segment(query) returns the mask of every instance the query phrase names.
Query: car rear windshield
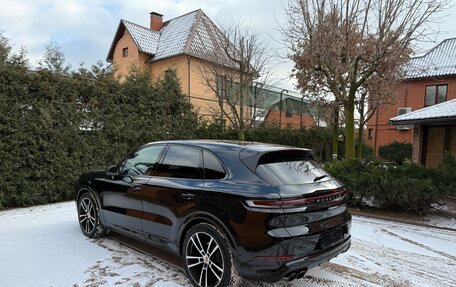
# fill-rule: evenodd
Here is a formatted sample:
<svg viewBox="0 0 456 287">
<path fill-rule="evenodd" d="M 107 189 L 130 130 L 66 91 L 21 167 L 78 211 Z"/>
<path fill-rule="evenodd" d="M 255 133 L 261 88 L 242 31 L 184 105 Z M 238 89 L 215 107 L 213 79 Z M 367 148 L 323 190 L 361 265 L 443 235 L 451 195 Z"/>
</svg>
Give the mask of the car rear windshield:
<svg viewBox="0 0 456 287">
<path fill-rule="evenodd" d="M 308 152 L 298 151 L 282 151 L 278 152 L 273 152 L 263 155 L 259 160 L 256 170 L 256 174 L 265 182 L 272 185 L 294 185 L 312 183 L 321 180 L 328 179 L 329 175 L 316 163 L 312 159 L 312 158 Z"/>
</svg>

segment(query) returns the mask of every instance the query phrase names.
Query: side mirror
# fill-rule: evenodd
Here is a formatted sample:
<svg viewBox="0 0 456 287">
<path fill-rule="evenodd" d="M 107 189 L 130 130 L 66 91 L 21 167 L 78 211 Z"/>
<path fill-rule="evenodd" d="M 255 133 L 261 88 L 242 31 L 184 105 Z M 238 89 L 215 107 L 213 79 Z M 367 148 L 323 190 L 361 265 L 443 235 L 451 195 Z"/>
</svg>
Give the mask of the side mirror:
<svg viewBox="0 0 456 287">
<path fill-rule="evenodd" d="M 123 176 L 122 178 L 122 182 L 123 181 L 127 183 L 131 183 L 129 184 L 133 183 L 133 178 L 130 176 Z"/>
<path fill-rule="evenodd" d="M 111 176 L 115 176 L 119 174 L 119 167 L 115 165 L 111 166 L 110 166 L 107 171 L 107 174 Z"/>
</svg>

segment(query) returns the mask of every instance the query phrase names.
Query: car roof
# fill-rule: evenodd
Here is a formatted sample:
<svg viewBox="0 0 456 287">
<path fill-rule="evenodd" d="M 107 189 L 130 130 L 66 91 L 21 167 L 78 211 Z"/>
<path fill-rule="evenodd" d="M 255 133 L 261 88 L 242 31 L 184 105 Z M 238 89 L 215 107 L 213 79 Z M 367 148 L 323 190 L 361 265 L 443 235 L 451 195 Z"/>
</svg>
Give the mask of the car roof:
<svg viewBox="0 0 456 287">
<path fill-rule="evenodd" d="M 309 149 L 300 148 L 275 144 L 261 143 L 257 142 L 239 141 L 215 140 L 172 140 L 168 141 L 162 141 L 150 143 L 148 144 L 170 144 L 185 145 L 203 148 L 208 150 L 220 157 L 225 164 L 232 163 L 234 158 L 237 158 L 243 161 L 246 166 L 252 171 L 254 171 L 258 161 L 264 154 L 277 151 L 292 150 L 299 150 L 309 154 L 312 156 L 312 151 Z"/>
<path fill-rule="evenodd" d="M 160 141 L 148 143 L 147 145 L 154 144 L 174 144 L 196 146 L 204 148 L 217 153 L 217 150 L 224 147 L 230 149 L 240 151 L 247 148 L 252 151 L 257 151 L 260 153 L 267 151 L 281 150 L 286 149 L 298 149 L 310 151 L 309 149 L 300 148 L 289 146 L 277 144 L 273 144 L 257 142 L 246 141 L 226 140 L 170 140 L 166 141 Z"/>
<path fill-rule="evenodd" d="M 289 150 L 298 150 L 307 153 L 312 157 L 312 151 L 308 149 L 294 147 L 275 144 L 271 144 L 255 142 L 241 141 L 213 140 L 169 140 L 165 141 L 161 141 L 151 142 L 142 146 L 143 147 L 154 145 L 183 145 L 205 149 L 213 153 L 220 159 L 231 175 L 240 178 L 247 176 L 249 174 L 244 168 L 254 173 L 259 159 L 265 154 L 272 152 L 277 152 Z"/>
</svg>

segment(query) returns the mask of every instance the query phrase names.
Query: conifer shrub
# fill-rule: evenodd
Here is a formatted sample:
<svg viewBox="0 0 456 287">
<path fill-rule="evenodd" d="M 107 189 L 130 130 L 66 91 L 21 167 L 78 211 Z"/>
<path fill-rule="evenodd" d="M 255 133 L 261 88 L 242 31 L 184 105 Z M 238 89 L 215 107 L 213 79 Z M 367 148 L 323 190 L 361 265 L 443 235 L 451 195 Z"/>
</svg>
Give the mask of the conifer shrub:
<svg viewBox="0 0 456 287">
<path fill-rule="evenodd" d="M 194 136 L 197 125 L 197 117 L 190 104 L 181 91 L 180 83 L 175 71 L 171 70 L 165 73 L 163 77 L 152 81 L 148 75 L 139 71 L 132 71 L 131 75 L 120 82 L 115 79 L 111 70 L 100 63 L 88 69 L 82 67 L 77 70 L 71 70 L 58 48 L 51 45 L 46 50 L 45 56 L 36 69 L 31 67 L 24 51 L 13 55 L 7 41 L 0 33 L 0 209 L 41 204 L 73 199 L 75 195 L 74 186 L 79 176 L 84 172 L 95 169 L 105 169 L 109 166 L 116 163 L 131 150 L 145 143 L 158 140 L 189 138 Z"/>
<path fill-rule="evenodd" d="M 395 141 L 391 143 L 386 145 L 380 146 L 378 152 L 380 157 L 385 160 L 389 160 L 394 162 L 398 164 L 402 164 L 406 159 L 411 159 L 412 155 L 412 144 L 410 143 Z"/>
<path fill-rule="evenodd" d="M 349 160 L 330 163 L 325 166 L 328 172 L 345 184 L 348 189 L 350 197 L 350 205 L 356 207 L 361 207 L 368 201 L 372 201 L 378 208 L 417 213 L 423 213 L 429 210 L 432 204 L 441 201 L 448 195 L 455 194 L 456 180 L 454 173 L 456 166 L 456 161 L 454 157 L 447 155 L 441 165 L 436 169 L 429 168 L 415 163 L 406 162 L 401 165 L 386 164 L 379 161 Z"/>
</svg>

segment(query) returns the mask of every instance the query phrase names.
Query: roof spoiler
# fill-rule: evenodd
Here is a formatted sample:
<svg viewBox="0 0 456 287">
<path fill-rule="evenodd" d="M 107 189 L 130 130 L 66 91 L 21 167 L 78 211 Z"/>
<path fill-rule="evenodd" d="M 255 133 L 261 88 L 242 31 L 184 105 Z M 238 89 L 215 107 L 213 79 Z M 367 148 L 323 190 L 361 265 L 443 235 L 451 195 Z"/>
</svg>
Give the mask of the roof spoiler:
<svg viewBox="0 0 456 287">
<path fill-rule="evenodd" d="M 268 162 L 272 162 L 276 161 L 272 159 L 272 157 L 276 159 L 279 158 L 283 158 L 289 156 L 295 156 L 300 159 L 314 159 L 312 150 L 303 148 L 277 147 L 273 148 L 269 147 L 264 149 L 260 149 L 247 147 L 240 152 L 239 155 L 240 160 L 253 172 L 255 173 L 257 167 L 259 162 L 266 156 L 270 156 Z"/>
</svg>

